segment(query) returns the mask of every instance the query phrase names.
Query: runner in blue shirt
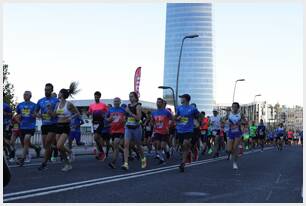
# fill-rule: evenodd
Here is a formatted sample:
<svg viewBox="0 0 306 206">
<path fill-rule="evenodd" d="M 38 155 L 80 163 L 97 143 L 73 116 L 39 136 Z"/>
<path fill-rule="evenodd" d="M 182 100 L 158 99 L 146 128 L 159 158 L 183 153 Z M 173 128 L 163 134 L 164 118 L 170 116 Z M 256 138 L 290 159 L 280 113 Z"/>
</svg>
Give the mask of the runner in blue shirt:
<svg viewBox="0 0 306 206">
<path fill-rule="evenodd" d="M 41 170 L 45 169 L 47 165 L 47 163 L 51 156 L 51 146 L 54 141 L 55 141 L 56 129 L 57 129 L 56 124 L 57 122 L 55 110 L 56 104 L 60 101 L 56 98 L 51 96 L 51 95 L 53 91 L 53 85 L 49 83 L 48 82 L 45 86 L 45 97 L 41 99 L 40 99 L 36 105 L 36 116 L 42 119 L 42 124 L 41 129 L 42 135 L 43 145 L 45 149 L 45 153 L 43 162 L 39 168 L 37 169 Z"/>
<path fill-rule="evenodd" d="M 84 124 L 84 120 L 79 116 L 75 116 L 71 121 L 70 126 L 69 143 L 69 149 L 72 149 L 72 144 L 73 140 L 76 140 L 76 144 L 79 146 L 82 146 L 86 144 L 83 142 L 81 142 L 81 130 L 80 126 Z"/>
<path fill-rule="evenodd" d="M 28 156 L 28 151 L 30 147 L 34 149 L 35 149 L 38 158 L 40 156 L 40 152 L 41 148 L 32 144 L 31 143 L 31 137 L 34 136 L 36 125 L 36 117 L 35 112 L 36 104 L 30 101 L 32 95 L 31 91 L 25 91 L 24 94 L 24 102 L 21 103 L 17 105 L 16 111 L 20 120 L 21 141 L 23 141 L 23 151 L 22 158 L 16 163 L 21 166 L 23 165 L 26 159 L 27 154 Z M 30 158 L 29 161 L 27 162 L 30 162 Z"/>
<path fill-rule="evenodd" d="M 283 125 L 284 124 L 280 123 L 278 128 L 277 128 L 275 132 L 276 134 L 276 145 L 278 150 L 282 150 L 283 149 L 283 145 L 285 134 L 285 128 L 284 130 Z"/>
<path fill-rule="evenodd" d="M 106 152 L 105 154 L 107 158 L 108 156 L 109 150 L 111 146 L 110 143 L 110 137 L 111 139 L 110 130 L 110 124 L 108 120 L 106 119 L 110 116 L 109 109 L 110 108 L 108 104 L 108 110 L 105 115 L 107 118 L 104 118 L 103 121 L 103 125 L 104 125 L 102 129 L 101 130 L 101 136 L 104 142 L 104 145 L 106 145 Z"/>
<path fill-rule="evenodd" d="M 5 150 L 6 155 L 10 157 L 10 158 L 14 157 L 14 148 L 12 147 L 10 142 L 11 138 L 10 130 L 12 115 L 12 110 L 10 106 L 7 103 L 3 102 L 3 137 L 3 145 L 5 149 L 4 152 Z"/>
<path fill-rule="evenodd" d="M 191 151 L 191 142 L 193 135 L 194 123 L 194 119 L 198 117 L 199 113 L 199 112 L 195 107 L 190 105 L 189 103 L 190 103 L 191 98 L 189 94 L 185 94 L 181 96 L 179 96 L 181 99 L 181 105 L 177 107 L 177 112 L 175 116 L 176 123 L 177 136 L 179 140 L 180 145 L 182 145 L 183 151 L 182 162 L 179 167 L 180 171 L 184 172 L 185 165 L 187 161 L 187 157 L 188 155 Z"/>
<path fill-rule="evenodd" d="M 266 128 L 264 124 L 263 125 L 263 121 L 261 118 L 260 123 L 257 127 L 257 128 L 256 132 L 260 142 L 261 147 L 261 151 L 263 152 L 264 146 L 266 135 Z"/>
</svg>

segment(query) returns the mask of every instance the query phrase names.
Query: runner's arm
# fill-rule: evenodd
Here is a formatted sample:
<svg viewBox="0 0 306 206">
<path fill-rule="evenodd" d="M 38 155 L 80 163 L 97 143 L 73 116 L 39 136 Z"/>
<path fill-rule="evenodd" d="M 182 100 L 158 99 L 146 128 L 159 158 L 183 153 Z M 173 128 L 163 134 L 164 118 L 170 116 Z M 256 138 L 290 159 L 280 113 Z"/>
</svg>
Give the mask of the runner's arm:
<svg viewBox="0 0 306 206">
<path fill-rule="evenodd" d="M 80 116 L 80 113 L 76 107 L 70 102 L 69 102 L 68 106 L 68 110 L 72 113 L 74 114 L 69 118 L 70 120 L 76 117 Z"/>
</svg>

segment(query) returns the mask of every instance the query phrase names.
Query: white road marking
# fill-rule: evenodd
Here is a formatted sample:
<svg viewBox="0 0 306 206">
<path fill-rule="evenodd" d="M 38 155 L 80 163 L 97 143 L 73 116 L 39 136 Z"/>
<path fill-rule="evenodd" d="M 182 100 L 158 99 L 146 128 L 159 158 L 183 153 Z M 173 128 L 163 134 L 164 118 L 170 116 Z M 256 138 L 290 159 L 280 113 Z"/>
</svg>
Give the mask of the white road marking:
<svg viewBox="0 0 306 206">
<path fill-rule="evenodd" d="M 184 192 L 183 195 L 188 196 L 197 196 L 201 197 L 204 196 L 208 196 L 209 194 L 210 193 L 198 192 Z"/>
<path fill-rule="evenodd" d="M 177 169 L 178 165 L 174 165 L 170 166 L 164 167 L 159 168 L 131 173 L 120 175 L 113 176 L 100 178 L 72 183 L 66 184 L 47 187 L 28 190 L 26 191 L 17 192 L 5 194 L 3 196 L 5 199 L 2 201 L 9 201 L 28 198 L 33 197 L 41 196 L 54 193 L 88 187 L 95 185 L 124 180 L 140 177 L 156 174 L 173 170 Z M 214 162 L 226 159 L 226 156 L 222 156 L 214 159 L 210 159 L 198 161 L 185 165 L 188 167 L 205 164 L 207 163 Z M 252 152 L 246 152 L 243 154 L 248 154 L 261 151 L 259 150 Z M 273 149 L 271 148 L 267 148 L 266 150 Z M 10 199 L 5 197 L 11 197 Z M 12 197 L 13 196 L 18 196 L 16 197 Z M 34 194 L 27 194 L 32 193 Z"/>
<path fill-rule="evenodd" d="M 275 183 L 278 184 L 282 175 L 280 173 Z"/>
<path fill-rule="evenodd" d="M 268 194 L 265 200 L 268 201 L 270 198 L 272 194 L 272 189 Z"/>
</svg>

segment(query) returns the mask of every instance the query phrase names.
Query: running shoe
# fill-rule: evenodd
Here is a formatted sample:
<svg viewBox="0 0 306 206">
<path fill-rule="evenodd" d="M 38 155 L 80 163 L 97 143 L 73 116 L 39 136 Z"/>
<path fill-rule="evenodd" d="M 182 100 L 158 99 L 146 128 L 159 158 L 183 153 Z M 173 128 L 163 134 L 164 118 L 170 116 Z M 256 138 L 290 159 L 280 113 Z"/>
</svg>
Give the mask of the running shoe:
<svg viewBox="0 0 306 206">
<path fill-rule="evenodd" d="M 25 160 L 23 161 L 26 163 L 30 163 L 31 161 L 31 155 L 29 155 L 31 154 L 27 155 Z"/>
<path fill-rule="evenodd" d="M 216 152 L 213 157 L 214 158 L 215 158 L 219 157 L 219 153 L 217 152 Z"/>
<path fill-rule="evenodd" d="M 128 163 L 126 162 L 120 167 L 124 170 L 128 170 L 129 168 Z"/>
<path fill-rule="evenodd" d="M 46 163 L 42 163 L 38 168 L 39 172 L 40 171 L 47 169 L 47 164 Z"/>
<path fill-rule="evenodd" d="M 209 155 L 213 152 L 211 148 L 208 150 L 208 153 Z"/>
<path fill-rule="evenodd" d="M 35 148 L 36 156 L 38 159 L 40 157 L 41 147 L 39 146 Z"/>
<path fill-rule="evenodd" d="M 180 172 L 184 172 L 185 164 L 186 163 L 181 163 L 179 167 Z"/>
<path fill-rule="evenodd" d="M 69 161 L 72 162 L 75 160 L 75 156 L 73 152 L 71 152 L 68 157 Z"/>
<path fill-rule="evenodd" d="M 14 163 L 15 162 L 15 158 L 10 158 L 9 161 L 10 163 Z"/>
<path fill-rule="evenodd" d="M 51 158 L 51 162 L 56 162 L 57 160 L 57 158 L 53 156 Z"/>
<path fill-rule="evenodd" d="M 233 165 L 233 169 L 238 169 L 238 166 L 236 162 L 234 160 Z"/>
<path fill-rule="evenodd" d="M 116 167 L 114 163 L 110 162 L 108 165 L 110 168 L 115 169 Z"/>
<path fill-rule="evenodd" d="M 169 160 L 170 158 L 170 152 L 166 152 L 165 154 L 167 159 Z"/>
<path fill-rule="evenodd" d="M 18 160 L 17 159 L 16 164 L 20 166 L 20 167 L 24 165 L 25 161 L 23 158 Z"/>
<path fill-rule="evenodd" d="M 106 158 L 106 156 L 104 152 L 100 152 L 98 158 L 99 160 L 104 161 Z"/>
<path fill-rule="evenodd" d="M 147 164 L 146 157 L 145 157 L 141 159 L 141 168 L 143 169 L 147 167 Z"/>
<path fill-rule="evenodd" d="M 62 169 L 63 172 L 66 172 L 72 169 L 72 168 L 71 164 L 65 164 L 65 165 Z"/>
</svg>

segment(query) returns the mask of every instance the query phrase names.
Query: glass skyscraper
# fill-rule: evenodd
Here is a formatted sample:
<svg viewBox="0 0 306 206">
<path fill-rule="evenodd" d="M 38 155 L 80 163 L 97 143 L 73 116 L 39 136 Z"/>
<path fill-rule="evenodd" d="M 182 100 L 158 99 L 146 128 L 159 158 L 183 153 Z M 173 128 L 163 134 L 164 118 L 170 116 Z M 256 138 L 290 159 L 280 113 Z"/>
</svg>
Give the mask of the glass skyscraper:
<svg viewBox="0 0 306 206">
<path fill-rule="evenodd" d="M 164 68 L 164 86 L 171 86 L 175 91 L 176 83 L 177 71 L 180 49 L 182 40 L 186 35 L 198 34 L 200 37 L 189 39 L 185 39 L 182 53 L 179 78 L 178 94 L 180 95 L 186 93 L 191 94 L 191 103 L 196 103 L 199 110 L 208 113 L 212 112 L 214 101 L 214 80 L 213 61 L 212 28 L 212 5 L 209 3 L 167 3 L 165 51 Z M 164 98 L 170 103 L 172 103 L 172 95 L 170 90 L 164 90 Z"/>
</svg>

